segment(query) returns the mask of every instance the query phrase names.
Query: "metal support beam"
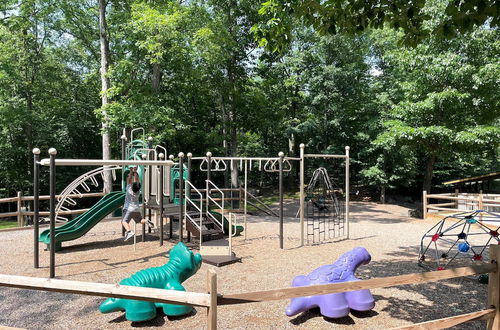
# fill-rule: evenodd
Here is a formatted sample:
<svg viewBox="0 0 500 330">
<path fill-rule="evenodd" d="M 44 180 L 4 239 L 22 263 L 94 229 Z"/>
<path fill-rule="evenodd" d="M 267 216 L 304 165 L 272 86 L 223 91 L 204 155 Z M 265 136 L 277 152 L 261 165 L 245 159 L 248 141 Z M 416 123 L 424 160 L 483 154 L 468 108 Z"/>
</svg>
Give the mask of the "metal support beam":
<svg viewBox="0 0 500 330">
<path fill-rule="evenodd" d="M 55 199 L 56 201 L 55 192 L 55 178 L 56 174 L 55 161 L 55 157 L 58 151 L 54 148 L 49 148 L 50 160 L 50 175 L 49 179 L 50 195 L 50 278 L 55 278 L 55 246 L 56 248 L 55 239 Z"/>
<path fill-rule="evenodd" d="M 280 209 L 279 213 L 280 223 L 280 248 L 283 249 L 283 168 L 284 154 L 283 152 L 279 152 L 279 201 Z"/>
<path fill-rule="evenodd" d="M 160 220 L 159 224 L 160 228 L 159 227 L 160 233 L 160 246 L 163 246 L 163 241 L 164 237 L 163 236 L 164 232 L 163 223 L 163 199 L 164 201 L 163 194 L 163 189 L 164 171 L 164 167 L 160 165 L 160 170 L 159 177 L 160 183 L 158 191 L 159 197 L 159 208 Z M 162 152 L 159 155 L 159 160 L 163 160 L 165 156 Z"/>
<path fill-rule="evenodd" d="M 34 196 L 33 209 L 34 214 L 33 216 L 34 238 L 34 268 L 39 268 L 39 241 L 38 243 L 39 235 L 39 170 L 40 170 L 38 162 L 39 160 L 40 149 L 34 148 L 32 152 L 34 156 L 33 169 L 33 198 Z"/>
<path fill-rule="evenodd" d="M 350 191 L 349 169 L 350 161 L 350 152 L 349 154 L 350 148 L 351 147 L 347 146 L 345 148 L 345 154 L 346 152 L 345 159 L 345 179 L 346 199 L 345 203 L 346 203 L 345 207 L 346 227 L 346 231 L 347 229 L 346 236 L 348 240 L 349 238 L 349 201 L 350 195 L 349 197 Z"/>
<path fill-rule="evenodd" d="M 190 153 L 187 153 L 188 163 L 187 168 L 188 166 L 188 171 L 187 178 L 190 183 L 191 181 L 192 162 L 192 153 L 188 152 Z M 190 199 L 191 197 L 191 185 L 188 185 L 187 190 L 187 195 Z M 187 231 L 187 241 L 190 242 L 191 240 L 191 232 L 189 231 Z"/>
<path fill-rule="evenodd" d="M 178 155 L 179 159 L 179 242 L 182 242 L 183 238 L 183 226 L 184 220 L 183 218 L 184 200 L 183 196 L 184 192 L 184 177 L 183 179 L 184 171 L 184 167 L 183 163 L 184 153 L 180 152 Z"/>
<path fill-rule="evenodd" d="M 305 181 L 304 174 L 304 169 L 305 163 L 304 165 L 305 160 L 304 155 L 305 146 L 304 144 L 300 144 L 300 184 L 300 188 L 299 186 L 300 192 L 299 191 L 300 201 L 300 232 L 301 246 L 305 245 L 304 244 L 304 203 L 305 199 L 304 192 Z"/>
</svg>

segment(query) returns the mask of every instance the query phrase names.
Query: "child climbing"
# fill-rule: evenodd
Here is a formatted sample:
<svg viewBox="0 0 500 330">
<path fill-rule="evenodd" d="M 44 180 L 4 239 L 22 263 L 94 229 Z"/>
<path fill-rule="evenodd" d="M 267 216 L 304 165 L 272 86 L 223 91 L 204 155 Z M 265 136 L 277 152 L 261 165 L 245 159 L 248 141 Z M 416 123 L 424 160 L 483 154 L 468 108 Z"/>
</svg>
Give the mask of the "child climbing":
<svg viewBox="0 0 500 330">
<path fill-rule="evenodd" d="M 147 224 L 151 228 L 155 227 L 152 221 L 148 219 L 147 222 L 142 216 L 140 210 L 139 196 L 141 187 L 141 184 L 139 180 L 139 176 L 136 167 L 131 167 L 127 179 L 126 193 L 124 205 L 122 215 L 123 213 L 122 224 L 126 231 L 125 238 L 124 240 L 126 241 L 133 237 L 134 237 L 135 233 L 131 229 L 130 225 L 130 221 L 133 220 L 142 224 Z"/>
</svg>

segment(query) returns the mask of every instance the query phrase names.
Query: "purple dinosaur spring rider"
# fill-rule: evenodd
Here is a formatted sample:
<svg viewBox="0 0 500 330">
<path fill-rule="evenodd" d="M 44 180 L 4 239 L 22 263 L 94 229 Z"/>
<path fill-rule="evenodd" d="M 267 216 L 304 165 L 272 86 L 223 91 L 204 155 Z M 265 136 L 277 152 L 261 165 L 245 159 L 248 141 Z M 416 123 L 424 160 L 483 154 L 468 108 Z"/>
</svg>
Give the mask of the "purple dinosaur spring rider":
<svg viewBox="0 0 500 330">
<path fill-rule="evenodd" d="M 286 316 L 292 316 L 318 306 L 322 315 L 331 318 L 339 318 L 347 316 L 351 309 L 358 311 L 367 311 L 373 308 L 375 304 L 374 299 L 369 290 L 362 290 L 303 297 L 293 298 L 286 310 Z M 356 270 L 360 265 L 367 264 L 371 261 L 371 256 L 364 247 L 357 247 L 352 250 L 342 255 L 334 264 L 322 266 L 314 270 L 308 276 L 300 275 L 295 277 L 292 283 L 293 287 L 355 281 L 360 280 L 354 275 Z"/>
</svg>

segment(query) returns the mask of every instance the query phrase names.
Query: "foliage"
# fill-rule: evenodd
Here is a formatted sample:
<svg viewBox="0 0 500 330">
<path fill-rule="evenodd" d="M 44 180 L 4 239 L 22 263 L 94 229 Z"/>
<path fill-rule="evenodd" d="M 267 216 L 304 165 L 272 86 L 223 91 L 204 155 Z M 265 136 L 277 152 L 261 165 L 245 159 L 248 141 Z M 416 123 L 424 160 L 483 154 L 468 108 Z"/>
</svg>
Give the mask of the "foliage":
<svg viewBox="0 0 500 330">
<path fill-rule="evenodd" d="M 355 34 L 363 32 L 368 29 L 377 29 L 388 27 L 396 30 L 400 29 L 404 34 L 404 44 L 413 45 L 432 35 L 441 38 L 449 38 L 468 31 L 487 23 L 492 27 L 498 27 L 500 23 L 500 6 L 497 0 L 451 0 L 447 1 L 427 0 L 400 1 L 392 0 L 360 0 L 338 1 L 302 0 L 268 0 L 263 3 L 259 13 L 265 17 L 263 21 L 253 28 L 260 45 L 275 50 L 282 50 L 291 40 L 295 20 L 299 19 L 307 26 L 312 26 L 315 30 L 324 35 L 347 34 Z M 437 24 L 431 24 L 431 28 L 425 28 L 436 16 L 429 13 L 428 7 L 441 7 L 443 19 Z"/>
<path fill-rule="evenodd" d="M 344 154 L 346 144 L 352 148 L 351 182 L 356 185 L 395 189 L 437 186 L 441 181 L 499 170 L 500 110 L 498 89 L 500 73 L 497 5 L 490 1 L 387 1 L 289 1 L 270 0 L 262 4 L 248 0 L 143 1 L 109 0 L 107 14 L 111 54 L 109 104 L 101 108 L 100 98 L 98 2 L 94 0 L 7 0 L 0 9 L 0 106 L 0 169 L 4 174 L 0 191 L 1 196 L 12 196 L 20 189 L 27 195 L 31 187 L 32 147 L 40 147 L 44 158 L 49 147 L 57 147 L 59 157 L 101 158 L 100 129 L 103 109 L 107 112 L 115 159 L 120 155 L 120 137 L 123 128 L 142 127 L 172 155 L 181 151 L 201 155 L 209 150 L 218 155 L 274 156 L 281 150 L 298 157 L 300 142 L 307 145 L 307 152 Z M 83 170 L 66 168 L 58 173 L 59 190 Z M 342 175 L 342 164 L 330 162 L 334 174 Z M 290 187 L 296 187 L 298 170 L 289 174 Z M 251 178 L 262 183 L 263 177 L 252 171 Z M 45 171 L 43 188 L 47 188 Z"/>
</svg>

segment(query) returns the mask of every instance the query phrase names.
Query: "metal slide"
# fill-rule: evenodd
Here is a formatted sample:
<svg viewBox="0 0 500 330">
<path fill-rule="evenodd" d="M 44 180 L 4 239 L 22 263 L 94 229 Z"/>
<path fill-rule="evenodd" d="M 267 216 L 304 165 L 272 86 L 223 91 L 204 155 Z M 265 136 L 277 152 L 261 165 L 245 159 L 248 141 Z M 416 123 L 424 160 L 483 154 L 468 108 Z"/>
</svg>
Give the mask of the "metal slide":
<svg viewBox="0 0 500 330">
<path fill-rule="evenodd" d="M 57 251 L 61 249 L 61 242 L 73 240 L 81 237 L 84 235 L 100 221 L 109 214 L 123 205 L 125 198 L 125 192 L 118 191 L 109 193 L 102 197 L 100 201 L 87 211 L 76 218 L 65 224 L 56 228 L 55 230 L 56 246 L 55 250 Z M 50 245 L 50 230 L 48 229 L 40 233 L 39 241 L 48 245 Z"/>
</svg>

